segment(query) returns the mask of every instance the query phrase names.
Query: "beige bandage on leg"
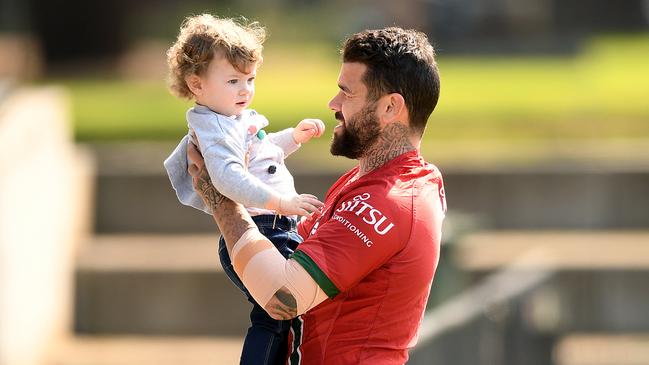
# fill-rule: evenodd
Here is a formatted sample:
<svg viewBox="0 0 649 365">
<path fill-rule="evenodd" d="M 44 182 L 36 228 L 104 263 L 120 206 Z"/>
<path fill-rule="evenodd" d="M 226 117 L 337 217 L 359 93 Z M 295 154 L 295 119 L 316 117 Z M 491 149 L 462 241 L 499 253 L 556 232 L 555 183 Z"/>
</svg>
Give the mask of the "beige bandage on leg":
<svg viewBox="0 0 649 365">
<path fill-rule="evenodd" d="M 251 228 L 243 234 L 232 249 L 232 261 L 235 270 L 250 293 L 263 308 L 281 287 L 286 287 L 297 301 L 297 314 L 302 314 L 325 300 L 327 296 L 303 267 L 293 259 L 286 260 L 266 237 L 260 234 L 256 228 Z"/>
</svg>

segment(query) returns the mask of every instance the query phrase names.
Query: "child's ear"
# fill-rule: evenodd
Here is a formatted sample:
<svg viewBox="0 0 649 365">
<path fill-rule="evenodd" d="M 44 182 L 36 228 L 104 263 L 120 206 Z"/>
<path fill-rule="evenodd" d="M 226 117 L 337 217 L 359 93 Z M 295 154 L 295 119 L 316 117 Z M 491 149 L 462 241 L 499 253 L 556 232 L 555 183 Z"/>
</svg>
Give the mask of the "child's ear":
<svg viewBox="0 0 649 365">
<path fill-rule="evenodd" d="M 186 75 L 185 80 L 186 84 L 192 93 L 196 96 L 201 96 L 202 92 L 202 81 L 200 77 L 194 74 L 192 74 L 187 76 Z"/>
</svg>

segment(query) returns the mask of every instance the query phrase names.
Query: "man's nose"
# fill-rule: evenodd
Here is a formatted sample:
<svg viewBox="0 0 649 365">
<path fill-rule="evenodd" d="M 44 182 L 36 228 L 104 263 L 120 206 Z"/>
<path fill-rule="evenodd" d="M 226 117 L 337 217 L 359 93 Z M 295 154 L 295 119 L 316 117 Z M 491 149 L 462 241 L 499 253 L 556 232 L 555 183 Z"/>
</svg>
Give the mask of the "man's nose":
<svg viewBox="0 0 649 365">
<path fill-rule="evenodd" d="M 328 106 L 331 110 L 338 111 L 342 110 L 341 109 L 341 106 L 339 100 L 339 94 L 337 94 L 329 101 Z"/>
</svg>

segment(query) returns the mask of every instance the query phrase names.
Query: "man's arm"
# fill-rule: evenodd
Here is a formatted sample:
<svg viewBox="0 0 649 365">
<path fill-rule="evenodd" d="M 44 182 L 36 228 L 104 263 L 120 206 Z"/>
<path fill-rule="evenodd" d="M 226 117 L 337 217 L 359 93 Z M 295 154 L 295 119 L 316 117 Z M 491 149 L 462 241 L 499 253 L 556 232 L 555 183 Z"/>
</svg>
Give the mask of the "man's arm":
<svg viewBox="0 0 649 365">
<path fill-rule="evenodd" d="M 227 198 L 214 188 L 199 151 L 190 143 L 188 149 L 188 156 L 190 161 L 189 172 L 192 176 L 194 188 L 212 210 L 214 219 L 224 237 L 228 252 L 235 263 L 235 268 L 240 270 L 239 275 L 249 290 L 254 282 L 248 282 L 246 275 L 242 275 L 251 256 L 268 248 L 273 249 L 272 243 L 259 234 L 253 221 L 243 206 Z M 298 302 L 292 291 L 285 286 L 280 286 L 265 304 L 260 303 L 272 318 L 285 320 L 296 317 L 298 313 Z M 319 304 L 326 298 L 315 282 L 310 277 L 298 264 L 286 265 L 291 273 L 297 273 L 297 280 L 292 280 L 293 288 L 299 294 L 305 294 L 306 300 L 312 302 L 306 305 L 307 309 Z M 234 255 L 236 245 L 241 247 L 248 243 L 257 240 L 253 244 L 236 251 L 242 255 Z M 277 260 L 277 256 L 273 256 L 273 260 Z M 277 251 L 280 258 L 286 262 Z M 284 271 L 283 276 L 289 276 Z M 254 297 L 255 290 L 251 290 Z M 277 264 L 272 265 L 275 269 Z"/>
<path fill-rule="evenodd" d="M 190 143 L 188 147 L 188 153 L 190 161 L 189 172 L 193 179 L 193 185 L 195 190 L 202 198 L 207 206 L 211 208 L 216 222 L 227 243 L 235 242 L 249 229 L 256 226 L 243 206 L 234 202 L 223 195 L 213 186 L 211 179 L 205 166 L 199 151 Z M 231 252 L 232 246 L 228 244 L 228 252 Z"/>
</svg>

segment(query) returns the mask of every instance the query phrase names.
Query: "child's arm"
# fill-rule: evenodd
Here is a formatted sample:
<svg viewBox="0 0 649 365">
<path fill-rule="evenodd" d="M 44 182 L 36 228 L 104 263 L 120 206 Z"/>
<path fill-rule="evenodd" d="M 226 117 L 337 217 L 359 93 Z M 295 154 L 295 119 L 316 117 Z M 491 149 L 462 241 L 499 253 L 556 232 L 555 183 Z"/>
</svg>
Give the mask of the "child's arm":
<svg viewBox="0 0 649 365">
<path fill-rule="evenodd" d="M 208 148 L 203 154 L 208 172 L 216 189 L 231 200 L 239 202 L 246 206 L 256 207 L 274 210 L 285 215 L 307 215 L 317 210 L 322 205 L 315 196 L 307 194 L 293 195 L 281 195 L 256 177 L 248 172 L 244 166 L 240 155 L 231 155 L 238 149 L 229 141 L 222 141 Z"/>
<path fill-rule="evenodd" d="M 271 142 L 282 148 L 286 157 L 297 150 L 302 144 L 308 141 L 313 137 L 320 137 L 325 129 L 324 123 L 318 119 L 304 119 L 298 123 L 298 125 L 294 128 L 288 128 L 278 132 L 269 134 L 268 137 L 270 138 Z"/>
<path fill-rule="evenodd" d="M 245 159 L 245 137 L 235 121 L 220 117 L 215 114 L 198 113 L 189 111 L 187 115 L 187 119 L 196 141 L 205 160 L 206 167 L 214 185 L 221 193 L 230 199 L 249 207 L 265 208 L 266 203 L 277 194 L 274 190 L 249 173 L 246 168 Z"/>
<path fill-rule="evenodd" d="M 320 137 L 324 133 L 325 129 L 325 125 L 321 120 L 317 119 L 305 119 L 300 121 L 293 131 L 293 137 L 296 143 L 300 144 L 308 142 L 311 138 L 316 137 Z"/>
<path fill-rule="evenodd" d="M 212 116 L 199 115 L 198 118 L 188 117 L 189 122 L 194 131 L 204 158 L 206 167 L 216 189 L 229 198 L 246 206 L 270 209 L 288 215 L 298 214 L 303 215 L 309 214 L 317 209 L 314 203 L 315 196 L 306 195 L 282 196 L 277 192 L 258 178 L 247 171 L 245 160 L 246 151 L 243 142 L 245 137 L 239 133 L 235 125 L 228 125 L 229 120 L 216 121 Z"/>
</svg>

